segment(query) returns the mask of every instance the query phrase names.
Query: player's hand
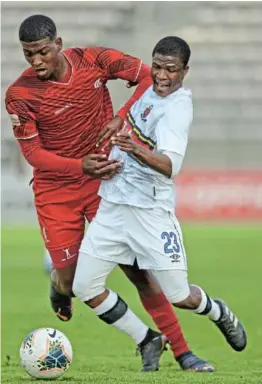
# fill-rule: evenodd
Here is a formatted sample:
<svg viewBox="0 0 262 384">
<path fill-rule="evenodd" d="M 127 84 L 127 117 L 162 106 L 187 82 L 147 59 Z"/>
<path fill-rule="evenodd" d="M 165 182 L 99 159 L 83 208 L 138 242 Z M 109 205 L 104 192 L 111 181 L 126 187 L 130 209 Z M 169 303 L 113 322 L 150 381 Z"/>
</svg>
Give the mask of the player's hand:
<svg viewBox="0 0 262 384">
<path fill-rule="evenodd" d="M 98 136 L 98 140 L 96 146 L 99 147 L 100 147 L 103 142 L 107 142 L 111 137 L 121 130 L 124 120 L 119 116 L 115 116 L 102 130 L 99 134 Z M 109 147 L 110 145 L 110 140 L 108 143 L 104 143 L 106 144 L 102 147 L 105 149 Z"/>
<path fill-rule="evenodd" d="M 108 177 L 110 178 L 114 176 L 114 174 L 120 170 L 122 165 L 118 159 L 114 159 L 110 160 L 107 159 L 107 155 L 103 154 L 92 154 L 85 156 L 82 161 L 82 167 L 83 173 L 88 175 L 94 178 L 99 178 Z"/>
<path fill-rule="evenodd" d="M 106 175 L 101 177 L 102 180 L 108 180 L 112 179 L 115 174 L 119 172 L 120 171 L 113 171 L 115 172 L 111 172 Z"/>
<path fill-rule="evenodd" d="M 121 131 L 111 138 L 112 145 L 116 145 L 120 148 L 119 149 L 125 152 L 133 153 L 137 147 L 138 145 L 131 137 L 129 133 L 125 131 Z"/>
</svg>

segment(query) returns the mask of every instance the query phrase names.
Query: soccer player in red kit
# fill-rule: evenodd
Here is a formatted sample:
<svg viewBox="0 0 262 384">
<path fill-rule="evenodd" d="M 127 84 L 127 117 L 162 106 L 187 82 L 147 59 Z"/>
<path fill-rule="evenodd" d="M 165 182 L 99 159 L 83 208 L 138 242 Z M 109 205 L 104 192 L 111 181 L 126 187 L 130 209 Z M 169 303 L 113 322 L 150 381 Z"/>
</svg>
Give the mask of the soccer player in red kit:
<svg viewBox="0 0 262 384">
<path fill-rule="evenodd" d="M 98 47 L 84 48 L 69 48 L 62 52 L 62 40 L 57 36 L 55 23 L 48 17 L 41 15 L 33 15 L 24 20 L 19 29 L 19 37 L 25 57 L 30 65 L 9 88 L 6 94 L 6 107 L 12 121 L 14 134 L 19 144 L 24 157 L 34 168 L 33 188 L 37 213 L 43 239 L 52 259 L 55 269 L 52 274 L 51 304 L 58 317 L 65 321 L 70 320 L 72 314 L 70 294 L 80 245 L 84 234 L 85 218 L 90 222 L 96 214 L 100 199 L 97 193 L 101 178 L 106 178 L 117 172 L 121 166 L 117 160 L 108 160 L 106 153 L 97 149 L 97 143 L 106 143 L 113 133 L 120 129 L 127 111 L 151 84 L 150 69 L 138 59 L 116 50 Z M 162 333 L 168 337 L 174 356 L 182 368 L 200 371 L 211 371 L 212 366 L 197 357 L 189 350 L 176 317 L 171 306 L 149 273 L 133 267 L 122 266 L 122 270 L 137 287 L 142 303 Z M 106 85 L 107 80 L 121 79 L 138 85 L 132 97 L 113 117 L 113 109 L 109 92 Z"/>
</svg>

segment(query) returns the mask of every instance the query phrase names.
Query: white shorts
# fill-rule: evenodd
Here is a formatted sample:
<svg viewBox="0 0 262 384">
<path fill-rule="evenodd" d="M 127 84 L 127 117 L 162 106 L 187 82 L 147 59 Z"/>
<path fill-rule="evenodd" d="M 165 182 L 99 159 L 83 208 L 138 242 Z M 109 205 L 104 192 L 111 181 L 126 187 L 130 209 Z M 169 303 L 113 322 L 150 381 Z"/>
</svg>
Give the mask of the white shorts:
<svg viewBox="0 0 262 384">
<path fill-rule="evenodd" d="M 95 258 L 85 253 L 80 252 L 77 264 L 73 286 L 73 292 L 84 302 L 89 300 L 103 293 L 106 286 L 106 280 L 109 275 L 118 264 L 115 262 Z M 156 270 L 152 272 L 170 303 L 177 303 L 186 299 L 190 293 L 187 277 L 187 271 L 177 270 Z"/>
<path fill-rule="evenodd" d="M 82 243 L 80 251 L 93 257 L 121 264 L 133 265 L 136 258 L 139 269 L 160 270 L 187 270 L 186 254 L 184 249 L 181 229 L 177 219 L 174 215 L 160 208 L 150 209 L 143 209 L 126 205 L 114 204 L 102 199 L 96 216 L 89 226 Z"/>
</svg>

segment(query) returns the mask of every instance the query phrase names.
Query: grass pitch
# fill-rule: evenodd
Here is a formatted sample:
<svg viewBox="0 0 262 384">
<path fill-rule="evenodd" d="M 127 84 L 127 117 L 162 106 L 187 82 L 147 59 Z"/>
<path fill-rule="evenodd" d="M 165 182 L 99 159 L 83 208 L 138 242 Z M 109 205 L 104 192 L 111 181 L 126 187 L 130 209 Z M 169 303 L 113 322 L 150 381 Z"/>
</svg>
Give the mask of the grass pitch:
<svg viewBox="0 0 262 384">
<path fill-rule="evenodd" d="M 171 352 L 165 352 L 162 358 L 160 371 L 148 374 L 139 374 L 140 358 L 135 356 L 135 345 L 127 336 L 101 322 L 87 307 L 76 301 L 74 317 L 70 323 L 61 323 L 54 315 L 49 307 L 48 294 L 48 279 L 43 270 L 43 256 L 42 241 L 37 229 L 10 229 L 6 228 L 2 230 L 2 383 L 22 384 L 35 382 L 20 368 L 19 355 L 19 347 L 25 336 L 34 329 L 41 327 L 54 327 L 65 333 L 72 343 L 74 354 L 72 366 L 58 382 L 81 384 L 131 384 L 135 383 L 148 384 L 211 384 L 262 384 L 262 285 L 261 281 L 262 261 L 262 231 L 260 227 L 184 226 L 184 238 L 188 256 L 190 281 L 202 286 L 214 297 L 222 297 L 232 308 L 244 323 L 248 334 L 248 346 L 244 352 L 240 353 L 232 351 L 214 325 L 205 318 L 181 311 L 177 311 L 186 337 L 195 353 L 213 363 L 217 370 L 214 374 L 187 373 L 181 371 L 172 356 Z M 144 311 L 139 301 L 135 290 L 119 270 L 115 270 L 109 280 L 109 286 L 121 294 L 131 307 L 147 324 L 152 325 L 152 321 Z M 37 383 L 45 382 L 38 379 Z"/>
</svg>

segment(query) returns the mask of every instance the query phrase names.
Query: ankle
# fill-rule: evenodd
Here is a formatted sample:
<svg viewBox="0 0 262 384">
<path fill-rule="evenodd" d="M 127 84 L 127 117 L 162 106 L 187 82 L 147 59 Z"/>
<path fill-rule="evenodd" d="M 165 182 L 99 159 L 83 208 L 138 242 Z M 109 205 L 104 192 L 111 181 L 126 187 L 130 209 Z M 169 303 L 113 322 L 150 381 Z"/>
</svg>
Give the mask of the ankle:
<svg viewBox="0 0 262 384">
<path fill-rule="evenodd" d="M 156 337 L 160 336 L 161 335 L 160 333 L 149 328 L 145 337 L 142 341 L 143 342 L 139 343 L 139 347 L 142 347 L 149 343 L 150 341 Z"/>
<path fill-rule="evenodd" d="M 184 352 L 175 358 L 178 363 L 180 363 L 185 357 L 190 356 L 192 355 L 192 351 L 191 350 L 187 350 L 189 351 Z"/>
</svg>

